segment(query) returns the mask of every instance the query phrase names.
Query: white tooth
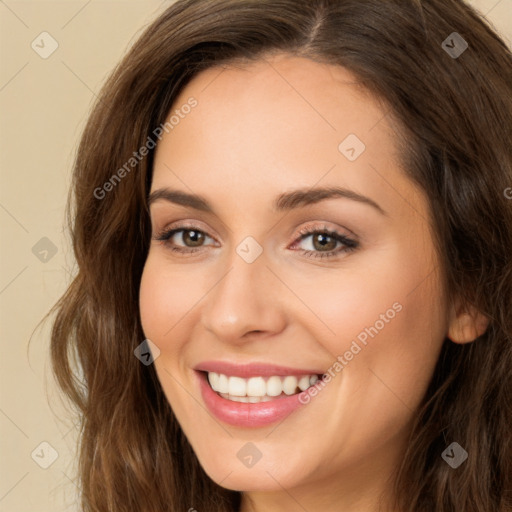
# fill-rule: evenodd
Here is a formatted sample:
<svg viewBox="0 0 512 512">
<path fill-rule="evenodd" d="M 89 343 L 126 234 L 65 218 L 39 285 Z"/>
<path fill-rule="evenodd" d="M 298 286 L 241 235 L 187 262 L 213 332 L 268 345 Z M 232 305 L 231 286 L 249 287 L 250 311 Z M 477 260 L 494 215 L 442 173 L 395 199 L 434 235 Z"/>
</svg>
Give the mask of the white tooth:
<svg viewBox="0 0 512 512">
<path fill-rule="evenodd" d="M 294 376 L 286 376 L 282 384 L 283 391 L 288 395 L 291 395 L 295 393 L 298 383 L 297 378 Z"/>
<path fill-rule="evenodd" d="M 223 374 L 219 374 L 219 377 L 217 382 L 218 392 L 227 394 L 229 391 L 229 385 L 227 376 Z"/>
<path fill-rule="evenodd" d="M 247 397 L 234 396 L 230 395 L 229 396 L 229 400 L 237 402 L 248 402 Z"/>
<path fill-rule="evenodd" d="M 298 385 L 302 392 L 303 391 L 304 391 L 310 387 L 310 377 L 306 375 L 306 376 L 301 377 L 299 381 L 298 380 Z"/>
<path fill-rule="evenodd" d="M 271 376 L 268 380 L 266 384 L 267 390 L 266 394 L 271 397 L 280 395 L 281 394 L 283 390 L 281 381 L 280 377 L 276 376 Z"/>
<path fill-rule="evenodd" d="M 266 380 L 262 377 L 253 377 L 246 379 L 234 376 L 229 377 L 223 374 L 219 374 L 215 372 L 208 372 L 208 380 L 213 390 L 217 392 L 224 398 L 239 402 L 253 403 L 264 402 L 271 400 L 284 392 L 287 395 L 294 395 L 298 386 L 301 391 L 304 391 L 316 383 L 319 378 L 315 375 L 305 375 L 300 377 L 292 376 L 281 377 L 277 376 L 272 376 Z M 244 400 L 238 400 L 241 396 Z"/>
<path fill-rule="evenodd" d="M 237 396 L 241 397 L 246 396 L 246 391 L 247 385 L 245 379 L 239 377 L 231 376 L 229 379 L 229 389 L 228 393 L 233 396 Z"/>
<path fill-rule="evenodd" d="M 208 379 L 211 386 L 214 391 L 218 391 L 218 384 L 219 376 L 217 373 L 213 372 L 209 372 L 208 375 Z"/>
<path fill-rule="evenodd" d="M 247 385 L 247 396 L 260 397 L 266 395 L 266 385 L 264 379 L 261 377 L 253 377 L 248 380 Z"/>
</svg>

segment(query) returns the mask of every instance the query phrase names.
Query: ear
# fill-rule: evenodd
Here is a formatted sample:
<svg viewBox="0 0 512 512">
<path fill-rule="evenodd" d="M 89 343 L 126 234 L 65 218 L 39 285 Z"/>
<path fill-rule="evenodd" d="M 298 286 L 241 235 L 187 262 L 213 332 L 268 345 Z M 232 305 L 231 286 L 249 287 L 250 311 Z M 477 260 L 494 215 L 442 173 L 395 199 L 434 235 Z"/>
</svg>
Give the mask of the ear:
<svg viewBox="0 0 512 512">
<path fill-rule="evenodd" d="M 473 306 L 467 306 L 463 308 L 458 301 L 457 304 L 452 304 L 448 328 L 447 337 L 452 341 L 456 343 L 462 344 L 471 342 L 475 340 L 485 332 L 490 320 Z"/>
</svg>

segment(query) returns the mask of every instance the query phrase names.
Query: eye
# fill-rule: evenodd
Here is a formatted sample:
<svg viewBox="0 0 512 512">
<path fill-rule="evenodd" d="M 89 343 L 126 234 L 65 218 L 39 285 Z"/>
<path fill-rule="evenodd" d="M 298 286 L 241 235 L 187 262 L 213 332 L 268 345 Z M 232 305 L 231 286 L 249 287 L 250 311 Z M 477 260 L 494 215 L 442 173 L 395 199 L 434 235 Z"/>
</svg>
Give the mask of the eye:
<svg viewBox="0 0 512 512">
<path fill-rule="evenodd" d="M 172 229 L 163 231 L 154 238 L 162 243 L 171 250 L 180 253 L 189 253 L 198 251 L 203 245 L 206 239 L 214 240 L 203 231 L 192 225 L 187 226 L 182 226 Z M 176 245 L 176 241 L 181 239 L 184 246 Z M 179 236 L 178 233 L 182 233 Z"/>
<path fill-rule="evenodd" d="M 335 230 L 328 229 L 326 226 L 320 226 L 313 227 L 307 226 L 299 231 L 301 235 L 300 239 L 295 242 L 293 246 L 308 239 L 311 239 L 309 243 L 303 245 L 308 245 L 310 249 L 300 249 L 300 252 L 307 257 L 318 258 L 335 258 L 343 253 L 351 252 L 359 246 L 358 242 L 352 238 Z"/>
<path fill-rule="evenodd" d="M 356 240 L 335 230 L 330 229 L 323 225 L 307 226 L 299 231 L 300 238 L 293 243 L 292 248 L 308 239 L 310 240 L 308 249 L 301 248 L 299 250 L 304 256 L 312 258 L 335 258 L 343 254 L 354 250 L 360 245 Z M 171 229 L 167 229 L 156 235 L 155 240 L 160 241 L 168 248 L 174 252 L 183 254 L 188 253 L 194 253 L 201 250 L 205 245 L 207 239 L 215 241 L 202 230 L 193 225 L 183 225 Z M 180 239 L 183 245 L 176 244 Z"/>
</svg>

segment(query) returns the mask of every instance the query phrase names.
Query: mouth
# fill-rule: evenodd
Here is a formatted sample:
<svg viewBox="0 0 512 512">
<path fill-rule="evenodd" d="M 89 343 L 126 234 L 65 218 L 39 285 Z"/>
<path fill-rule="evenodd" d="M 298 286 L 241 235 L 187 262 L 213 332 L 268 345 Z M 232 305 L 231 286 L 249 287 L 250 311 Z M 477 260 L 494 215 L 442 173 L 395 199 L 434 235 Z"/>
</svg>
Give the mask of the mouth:
<svg viewBox="0 0 512 512">
<path fill-rule="evenodd" d="M 252 362 L 248 364 L 237 364 L 226 361 L 205 361 L 194 368 L 203 402 L 209 412 L 217 419 L 233 426 L 248 428 L 264 427 L 280 421 L 310 402 L 312 396 L 318 394 L 318 390 L 310 389 L 325 385 L 324 374 L 313 368 L 303 369 L 282 366 L 260 362 Z"/>
<path fill-rule="evenodd" d="M 211 389 L 224 399 L 235 402 L 254 403 L 267 402 L 298 394 L 308 389 L 316 384 L 322 378 L 322 374 L 292 375 L 266 375 L 254 376 L 247 378 L 209 371 L 202 371 Z"/>
</svg>

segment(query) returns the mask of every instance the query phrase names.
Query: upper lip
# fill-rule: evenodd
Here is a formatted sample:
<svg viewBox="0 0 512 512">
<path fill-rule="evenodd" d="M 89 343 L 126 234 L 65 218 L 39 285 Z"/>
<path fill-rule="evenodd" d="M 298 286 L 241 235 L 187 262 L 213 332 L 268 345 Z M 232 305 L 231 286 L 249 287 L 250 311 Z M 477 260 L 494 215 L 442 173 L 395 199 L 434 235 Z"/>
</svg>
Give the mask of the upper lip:
<svg viewBox="0 0 512 512">
<path fill-rule="evenodd" d="M 322 375 L 324 371 L 319 371 L 316 369 L 301 369 L 277 365 L 261 362 L 256 362 L 244 364 L 228 362 L 229 361 L 203 361 L 193 368 L 198 371 L 221 373 L 228 376 L 236 376 L 246 378 L 261 376 L 312 375 Z"/>
</svg>

